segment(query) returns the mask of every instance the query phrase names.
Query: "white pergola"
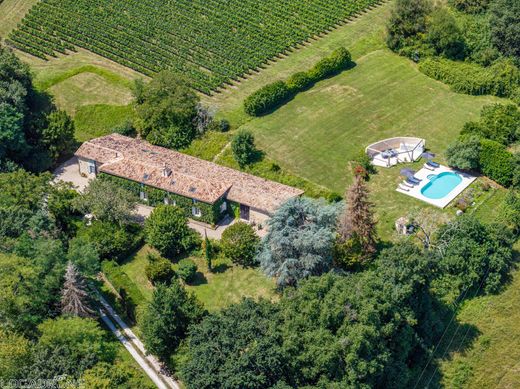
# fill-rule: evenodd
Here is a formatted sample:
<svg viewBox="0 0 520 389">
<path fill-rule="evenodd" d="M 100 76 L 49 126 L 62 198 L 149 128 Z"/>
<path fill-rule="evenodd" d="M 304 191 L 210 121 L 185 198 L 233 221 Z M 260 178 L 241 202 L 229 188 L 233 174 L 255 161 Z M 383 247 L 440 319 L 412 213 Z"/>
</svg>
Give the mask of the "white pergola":
<svg viewBox="0 0 520 389">
<path fill-rule="evenodd" d="M 384 167 L 390 167 L 398 164 L 399 163 L 412 162 L 418 160 L 425 149 L 425 140 L 421 138 L 411 137 L 395 137 L 379 141 L 368 146 L 365 150 L 374 165 Z"/>
</svg>

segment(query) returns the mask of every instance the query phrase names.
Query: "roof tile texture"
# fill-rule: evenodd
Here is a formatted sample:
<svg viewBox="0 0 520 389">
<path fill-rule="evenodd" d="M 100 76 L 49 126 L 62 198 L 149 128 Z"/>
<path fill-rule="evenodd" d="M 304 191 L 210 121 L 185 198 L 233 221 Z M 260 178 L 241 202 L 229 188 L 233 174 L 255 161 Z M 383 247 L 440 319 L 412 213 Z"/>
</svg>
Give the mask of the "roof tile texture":
<svg viewBox="0 0 520 389">
<path fill-rule="evenodd" d="M 213 203 L 225 195 L 229 200 L 244 204 L 271 213 L 284 202 L 291 198 L 303 194 L 302 190 L 268 180 L 161 147 L 152 145 L 145 141 L 131 138 L 116 134 L 112 134 L 85 142 L 74 154 L 80 158 L 94 160 L 100 164 L 99 171 L 135 181 L 184 196 L 208 203 Z"/>
</svg>

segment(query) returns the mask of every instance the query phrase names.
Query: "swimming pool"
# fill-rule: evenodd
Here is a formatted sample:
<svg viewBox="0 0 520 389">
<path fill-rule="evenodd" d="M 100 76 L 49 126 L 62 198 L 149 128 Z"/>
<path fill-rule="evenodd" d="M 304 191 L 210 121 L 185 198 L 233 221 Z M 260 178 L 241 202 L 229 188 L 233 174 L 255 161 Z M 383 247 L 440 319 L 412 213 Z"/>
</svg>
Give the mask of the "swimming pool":
<svg viewBox="0 0 520 389">
<path fill-rule="evenodd" d="M 431 199 L 441 199 L 445 197 L 450 193 L 462 182 L 462 178 L 459 174 L 451 172 L 444 172 L 437 175 L 430 175 L 427 177 L 430 181 L 421 190 L 421 194 L 425 197 Z"/>
</svg>

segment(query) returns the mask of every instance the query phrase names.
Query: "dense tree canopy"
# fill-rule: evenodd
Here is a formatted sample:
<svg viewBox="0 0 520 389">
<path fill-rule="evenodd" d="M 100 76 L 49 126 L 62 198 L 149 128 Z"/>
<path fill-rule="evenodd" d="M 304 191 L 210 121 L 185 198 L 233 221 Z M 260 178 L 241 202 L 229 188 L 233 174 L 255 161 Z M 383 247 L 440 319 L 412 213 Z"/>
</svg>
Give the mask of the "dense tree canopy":
<svg viewBox="0 0 520 389">
<path fill-rule="evenodd" d="M 0 171 L 5 170 L 8 163 L 15 163 L 23 166 L 33 171 L 43 171 L 49 168 L 63 153 L 69 149 L 74 137 L 74 126 L 72 120 L 63 111 L 57 111 L 47 95 L 37 92 L 32 85 L 32 78 L 28 66 L 20 61 L 11 50 L 0 45 Z"/>
<path fill-rule="evenodd" d="M 154 144 L 176 149 L 187 147 L 196 135 L 195 121 L 197 114 L 197 106 L 199 99 L 193 91 L 183 80 L 180 76 L 169 71 L 162 71 L 156 75 L 151 82 L 136 89 L 136 110 L 139 119 L 137 125 L 142 136 Z"/>
<path fill-rule="evenodd" d="M 78 379 L 84 371 L 92 367 L 99 362 L 110 362 L 114 360 L 115 354 L 114 344 L 106 341 L 104 331 L 94 319 L 85 319 L 73 317 L 69 318 L 60 318 L 52 320 L 47 320 L 38 327 L 41 334 L 34 348 L 33 357 L 33 364 L 28 373 L 28 378 L 51 378 L 65 374 Z"/>
<path fill-rule="evenodd" d="M 89 185 L 80 196 L 75 199 L 75 207 L 84 214 L 93 214 L 98 220 L 121 225 L 129 222 L 134 215 L 137 205 L 137 200 L 133 194 L 115 183 L 108 180 L 98 179 L 90 181 Z"/>
<path fill-rule="evenodd" d="M 335 205 L 329 205 L 324 202 L 303 198 L 295 198 L 288 201 L 279 208 L 268 222 L 268 232 L 262 243 L 258 257 L 261 267 L 268 276 L 277 278 L 277 284 L 281 287 L 295 285 L 301 280 L 312 275 L 318 275 L 329 270 L 332 264 L 333 247 L 335 238 L 335 228 L 338 209 Z"/>
<path fill-rule="evenodd" d="M 476 219 L 468 216 L 460 218 L 440 228 L 435 244 L 436 248 L 435 255 L 441 275 L 435 284 L 439 293 L 448 296 L 449 301 L 468 291 L 473 295 L 480 292 L 492 293 L 498 291 L 507 275 L 513 260 L 512 245 L 514 240 L 512 234 L 503 226 L 485 225 Z"/>
<path fill-rule="evenodd" d="M 208 316 L 199 324 L 192 328 L 189 339 L 189 352 L 186 364 L 182 368 L 181 374 L 189 389 L 220 388 L 224 387 L 237 389 L 244 388 L 258 389 L 271 388 L 285 377 L 289 362 L 286 355 L 281 346 L 282 342 L 281 334 L 276 330 L 276 317 L 278 313 L 278 309 L 270 303 L 265 301 L 255 302 L 247 298 L 239 304 L 233 305 L 219 313 Z"/>
<path fill-rule="evenodd" d="M 257 265 L 256 258 L 256 254 L 260 240 L 253 228 L 249 224 L 242 222 L 237 222 L 226 229 L 222 235 L 221 244 L 222 251 L 226 257 L 230 258 L 234 263 L 239 264 L 245 267 Z"/>
<path fill-rule="evenodd" d="M 141 329 L 144 343 L 148 351 L 153 354 L 158 356 L 162 361 L 167 361 L 170 356 L 177 348 L 182 340 L 186 335 L 189 325 L 199 322 L 205 314 L 205 310 L 193 295 L 187 293 L 177 280 L 173 280 L 169 287 L 163 284 L 159 284 L 153 293 L 152 299 L 144 313 L 141 322 Z"/>
<path fill-rule="evenodd" d="M 417 34 L 426 32 L 427 23 L 427 17 L 431 10 L 431 5 L 429 0 L 397 0 L 389 20 L 387 28 L 388 33 L 387 38 L 387 45 L 393 50 L 398 51 L 408 45 L 412 44 Z"/>
<path fill-rule="evenodd" d="M 490 12 L 491 10 L 491 18 L 490 22 L 492 35 L 493 44 L 504 54 L 508 56 L 513 56 L 520 60 L 520 3 L 516 0 L 495 0 L 491 2 Z"/>
<path fill-rule="evenodd" d="M 165 257 L 171 257 L 188 249 L 191 245 L 193 241 L 193 236 L 194 232 L 188 227 L 188 221 L 182 210 L 176 206 L 166 205 L 160 205 L 153 210 L 150 216 L 145 223 L 145 228 L 146 240 L 149 244 L 160 252 Z"/>
</svg>

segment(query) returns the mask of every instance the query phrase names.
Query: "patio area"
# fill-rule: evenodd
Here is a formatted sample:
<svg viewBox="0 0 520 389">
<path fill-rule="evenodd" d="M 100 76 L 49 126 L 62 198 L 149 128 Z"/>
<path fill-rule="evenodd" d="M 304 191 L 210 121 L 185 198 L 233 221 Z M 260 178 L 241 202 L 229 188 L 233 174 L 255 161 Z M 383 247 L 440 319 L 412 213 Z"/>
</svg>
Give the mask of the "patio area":
<svg viewBox="0 0 520 389">
<path fill-rule="evenodd" d="M 415 198 L 437 207 L 444 208 L 475 181 L 476 177 L 468 174 L 445 166 L 440 165 L 436 168 L 423 168 L 398 185 L 396 191 Z M 411 180 L 416 179 L 415 185 Z"/>
</svg>

